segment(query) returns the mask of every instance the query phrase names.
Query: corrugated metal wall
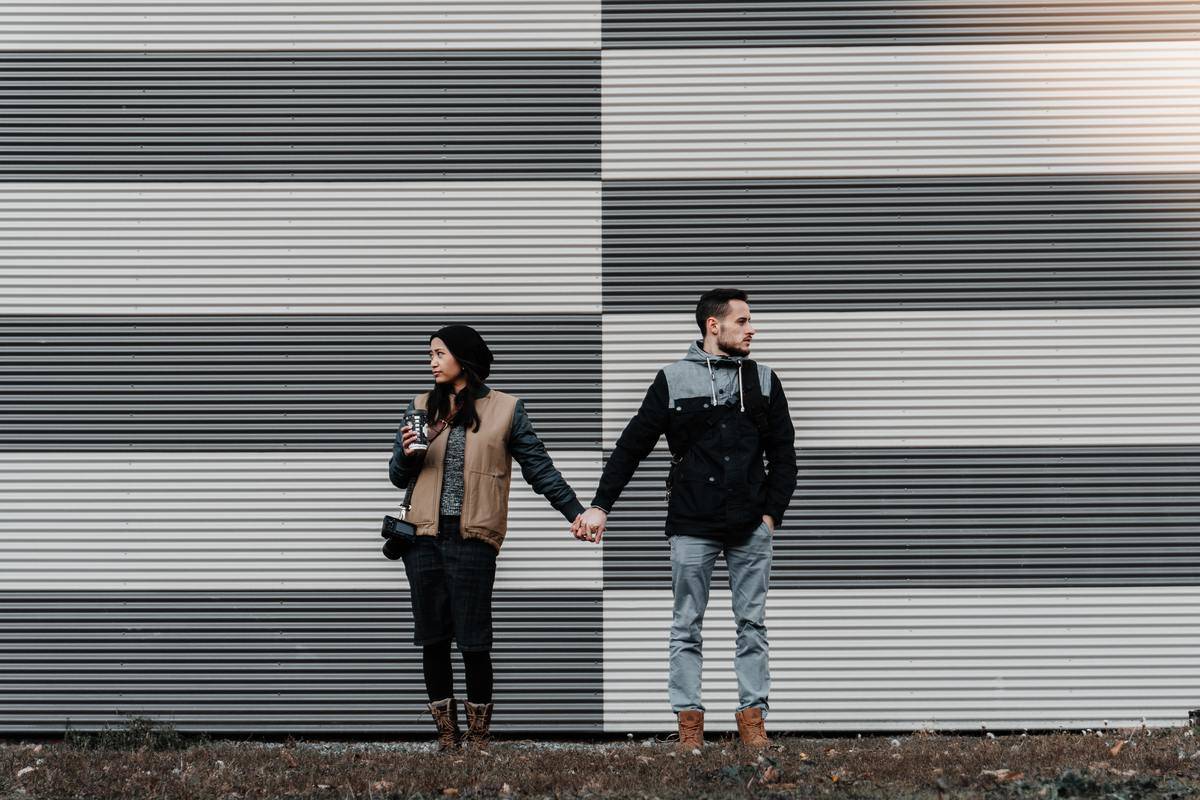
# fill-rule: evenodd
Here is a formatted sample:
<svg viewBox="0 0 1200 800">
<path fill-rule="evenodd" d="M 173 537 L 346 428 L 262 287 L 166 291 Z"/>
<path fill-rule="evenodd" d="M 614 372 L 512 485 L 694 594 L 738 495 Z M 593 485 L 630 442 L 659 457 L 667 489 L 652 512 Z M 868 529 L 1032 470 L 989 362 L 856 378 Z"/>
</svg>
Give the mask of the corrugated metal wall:
<svg viewBox="0 0 1200 800">
<path fill-rule="evenodd" d="M 733 283 L 749 289 L 759 332 L 754 352 L 782 376 L 797 429 L 801 479 L 791 512 L 777 536 L 768 618 L 773 663 L 772 725 L 810 729 L 1078 725 L 1115 721 L 1179 724 L 1200 694 L 1187 660 L 1199 657 L 1200 482 L 1195 479 L 1200 431 L 1200 258 L 1196 172 L 1200 164 L 1200 4 L 960 3 L 649 3 L 605 2 L 603 72 L 604 442 L 609 446 L 637 406 L 656 365 L 681 356 L 694 329 L 686 310 L 705 287 Z M 670 605 L 668 549 L 661 533 L 666 460 L 662 446 L 619 502 L 605 547 L 605 725 L 611 730 L 664 728 L 672 724 L 664 690 Z M 736 701 L 728 591 L 713 594 L 706 635 L 706 727 L 729 730 Z"/>
<path fill-rule="evenodd" d="M 0 730 L 49 732 L 145 713 L 190 729 L 305 733 L 427 730 L 403 570 L 378 555 L 377 519 L 397 501 L 385 467 L 402 405 L 427 384 L 424 337 L 450 320 L 476 324 L 499 355 L 492 384 L 523 397 L 557 464 L 587 502 L 609 448 L 658 368 L 686 351 L 696 295 L 718 283 L 748 288 L 758 329 L 754 354 L 781 375 L 797 429 L 801 484 L 776 542 L 771 601 L 772 727 L 812 730 L 1182 723 L 1200 698 L 1200 328 L 1200 2 L 633 2 L 134 5 L 84 1 L 7 3 L 0 12 Z M 498 732 L 668 730 L 665 677 L 670 605 L 660 446 L 618 502 L 602 549 L 575 543 L 560 516 L 517 479 L 496 594 Z M 733 728 L 732 626 L 720 567 L 706 628 L 708 728 Z"/>
<path fill-rule="evenodd" d="M 393 436 L 406 400 L 428 386 L 427 335 L 447 321 L 470 321 L 499 353 L 493 383 L 522 397 L 561 470 L 579 487 L 594 486 L 601 464 L 600 6 L 594 2 L 553 3 L 192 3 L 154 7 L 107 2 L 5 4 L 0 10 L 0 469 L 0 730 L 53 731 L 147 713 L 189 729 L 292 732 L 425 731 L 431 724 L 418 716 L 424 694 L 402 568 L 379 554 L 378 522 L 400 499 L 385 473 Z M 498 731 L 602 729 L 602 554 L 571 539 L 562 517 L 518 479 L 496 589 Z"/>
</svg>

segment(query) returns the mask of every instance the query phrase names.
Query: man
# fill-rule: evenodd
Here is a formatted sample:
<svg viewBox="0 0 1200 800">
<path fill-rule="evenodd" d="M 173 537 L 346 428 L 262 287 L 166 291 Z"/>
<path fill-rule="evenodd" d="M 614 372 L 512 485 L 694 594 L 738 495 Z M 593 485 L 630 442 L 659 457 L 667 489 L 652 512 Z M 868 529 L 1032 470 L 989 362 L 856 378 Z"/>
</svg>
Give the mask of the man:
<svg viewBox="0 0 1200 800">
<path fill-rule="evenodd" d="M 665 432 L 672 455 L 666 531 L 671 547 L 673 614 L 669 648 L 669 698 L 678 720 L 679 748 L 686 751 L 703 746 L 702 661 L 702 627 L 716 555 L 725 554 L 737 628 L 735 667 L 739 687 L 738 732 L 745 745 L 761 748 L 769 744 L 763 720 L 770 685 L 765 607 L 774 534 L 789 504 L 796 484 L 794 430 L 780 380 L 771 369 L 747 360 L 756 331 L 751 322 L 747 293 L 736 289 L 714 289 L 700 297 L 695 316 L 703 338 L 694 342 L 684 358 L 658 371 L 639 409 L 621 434 L 607 463 L 591 507 L 571 526 L 575 537 L 597 542 L 603 534 L 609 512 L 635 471 Z"/>
</svg>

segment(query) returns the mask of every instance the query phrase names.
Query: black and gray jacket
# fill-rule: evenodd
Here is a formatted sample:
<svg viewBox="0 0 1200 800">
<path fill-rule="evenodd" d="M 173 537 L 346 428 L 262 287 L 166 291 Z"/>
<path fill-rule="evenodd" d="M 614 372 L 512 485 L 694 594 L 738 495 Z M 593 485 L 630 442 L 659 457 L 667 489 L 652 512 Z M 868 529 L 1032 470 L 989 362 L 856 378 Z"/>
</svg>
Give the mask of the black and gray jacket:
<svg viewBox="0 0 1200 800">
<path fill-rule="evenodd" d="M 648 456 L 664 433 L 674 458 L 683 457 L 674 469 L 666 523 L 667 537 L 678 533 L 722 539 L 743 537 L 755 529 L 768 513 L 779 526 L 796 487 L 797 468 L 794 444 L 794 429 L 780 380 L 768 366 L 756 365 L 762 396 L 768 400 L 768 433 L 764 441 L 746 408 L 745 388 L 741 384 L 741 358 L 706 354 L 700 343 L 694 341 L 685 357 L 659 370 L 637 413 L 621 434 L 603 472 L 593 504 L 609 512 L 642 460 Z"/>
</svg>

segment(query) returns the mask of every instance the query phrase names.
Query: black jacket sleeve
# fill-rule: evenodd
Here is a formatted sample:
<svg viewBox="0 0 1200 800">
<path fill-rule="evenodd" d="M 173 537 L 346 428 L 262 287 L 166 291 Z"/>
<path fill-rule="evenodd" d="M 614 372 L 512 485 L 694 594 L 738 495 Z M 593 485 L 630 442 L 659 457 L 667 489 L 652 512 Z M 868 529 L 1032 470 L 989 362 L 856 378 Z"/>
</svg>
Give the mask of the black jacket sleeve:
<svg viewBox="0 0 1200 800">
<path fill-rule="evenodd" d="M 544 445 L 534 430 L 526 411 L 523 400 L 517 400 L 508 446 L 510 453 L 520 466 L 523 478 L 539 494 L 546 497 L 554 507 L 569 521 L 573 522 L 584 510 L 575 493 L 555 466 Z"/>
<path fill-rule="evenodd" d="M 389 476 L 391 481 L 397 488 L 406 489 L 410 478 L 419 466 L 422 460 L 422 456 L 419 452 L 411 456 L 405 456 L 403 450 L 401 429 L 404 423 L 400 424 L 394 438 L 393 453 L 389 462 Z M 406 415 L 414 410 L 415 406 L 413 401 L 409 401 L 406 411 Z"/>
<path fill-rule="evenodd" d="M 765 444 L 765 454 L 768 468 L 765 512 L 773 518 L 777 528 L 782 522 L 784 514 L 793 496 L 797 483 L 797 465 L 795 447 L 795 433 L 780 379 L 772 370 L 771 389 L 769 404 L 769 436 Z"/>
<path fill-rule="evenodd" d="M 649 388 L 637 413 L 629 422 L 620 436 L 605 466 L 592 504 L 609 512 L 639 465 L 653 450 L 661 436 L 666 432 L 669 416 L 669 392 L 665 373 L 660 370 Z"/>
</svg>

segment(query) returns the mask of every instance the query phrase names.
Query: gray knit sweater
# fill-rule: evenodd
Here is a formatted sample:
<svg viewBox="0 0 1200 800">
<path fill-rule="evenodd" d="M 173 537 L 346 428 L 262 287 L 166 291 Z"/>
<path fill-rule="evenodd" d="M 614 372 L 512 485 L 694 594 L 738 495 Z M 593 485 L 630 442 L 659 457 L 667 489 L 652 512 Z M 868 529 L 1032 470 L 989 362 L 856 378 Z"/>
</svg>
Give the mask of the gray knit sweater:
<svg viewBox="0 0 1200 800">
<path fill-rule="evenodd" d="M 454 424 L 445 434 L 448 436 L 444 458 L 443 482 L 440 503 L 440 514 L 446 516 L 457 516 L 461 514 L 462 504 L 465 489 L 464 480 L 466 426 Z"/>
</svg>

